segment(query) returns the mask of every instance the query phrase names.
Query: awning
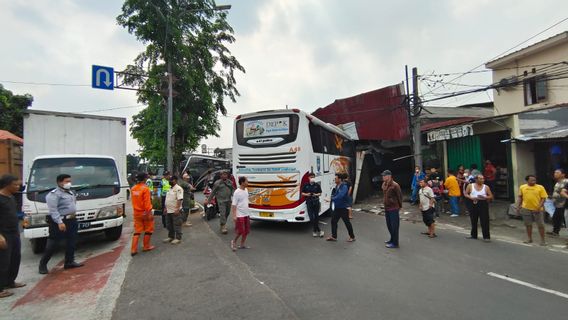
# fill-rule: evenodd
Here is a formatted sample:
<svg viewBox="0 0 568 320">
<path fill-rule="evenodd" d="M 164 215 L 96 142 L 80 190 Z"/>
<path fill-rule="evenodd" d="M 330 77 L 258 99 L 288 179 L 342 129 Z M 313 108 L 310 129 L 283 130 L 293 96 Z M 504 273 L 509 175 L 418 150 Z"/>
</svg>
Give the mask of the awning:
<svg viewBox="0 0 568 320">
<path fill-rule="evenodd" d="M 547 140 L 562 139 L 568 137 L 568 126 L 563 126 L 561 127 L 555 127 L 557 128 L 543 130 L 532 132 L 529 134 L 520 135 L 517 137 L 510 139 L 503 140 L 500 142 L 523 141 L 543 140 Z"/>
</svg>

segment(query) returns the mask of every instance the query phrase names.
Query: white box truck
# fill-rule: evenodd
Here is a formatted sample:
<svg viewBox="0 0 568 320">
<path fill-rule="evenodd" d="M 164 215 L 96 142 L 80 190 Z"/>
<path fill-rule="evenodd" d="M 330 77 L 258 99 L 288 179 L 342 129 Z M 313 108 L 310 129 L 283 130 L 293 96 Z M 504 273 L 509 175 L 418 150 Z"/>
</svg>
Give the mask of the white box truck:
<svg viewBox="0 0 568 320">
<path fill-rule="evenodd" d="M 25 189 L 22 208 L 24 212 L 24 237 L 30 239 L 33 252 L 38 253 L 44 251 L 49 231 L 47 221 L 48 209 L 46 202 L 46 195 L 57 186 L 56 177 L 60 174 L 68 174 L 72 176 L 72 189 L 77 195 L 77 210 L 76 214 L 79 226 L 79 233 L 94 232 L 104 232 L 108 240 L 118 240 L 121 235 L 128 190 L 126 175 L 126 119 L 122 118 L 46 111 L 28 110 L 24 116 L 24 141 L 23 174 Z"/>
</svg>

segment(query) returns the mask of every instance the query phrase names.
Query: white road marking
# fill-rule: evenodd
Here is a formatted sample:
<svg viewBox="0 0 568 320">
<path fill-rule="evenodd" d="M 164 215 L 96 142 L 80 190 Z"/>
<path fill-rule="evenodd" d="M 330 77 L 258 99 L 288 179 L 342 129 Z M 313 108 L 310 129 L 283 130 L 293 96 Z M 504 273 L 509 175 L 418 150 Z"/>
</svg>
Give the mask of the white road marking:
<svg viewBox="0 0 568 320">
<path fill-rule="evenodd" d="M 545 288 L 526 282 L 519 280 L 503 275 L 491 272 L 488 272 L 487 275 L 504 280 L 511 282 L 531 288 L 537 290 L 549 293 L 563 298 L 568 299 L 568 294 L 564 293 L 558 291 Z"/>
</svg>

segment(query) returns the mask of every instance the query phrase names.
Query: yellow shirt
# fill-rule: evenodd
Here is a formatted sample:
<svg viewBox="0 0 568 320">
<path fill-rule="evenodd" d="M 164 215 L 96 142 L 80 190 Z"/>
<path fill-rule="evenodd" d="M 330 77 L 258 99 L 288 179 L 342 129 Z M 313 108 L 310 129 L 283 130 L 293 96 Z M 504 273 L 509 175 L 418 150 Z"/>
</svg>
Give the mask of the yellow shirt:
<svg viewBox="0 0 568 320">
<path fill-rule="evenodd" d="M 459 185 L 456 177 L 452 175 L 445 180 L 444 186 L 448 191 L 448 196 L 450 196 L 459 197 L 461 194 Z"/>
<path fill-rule="evenodd" d="M 522 208 L 533 211 L 538 211 L 543 207 L 539 205 L 542 199 L 546 199 L 548 197 L 547 193 L 545 189 L 542 185 L 537 184 L 533 186 L 529 186 L 528 183 L 520 186 L 519 196 L 522 196 Z"/>
</svg>

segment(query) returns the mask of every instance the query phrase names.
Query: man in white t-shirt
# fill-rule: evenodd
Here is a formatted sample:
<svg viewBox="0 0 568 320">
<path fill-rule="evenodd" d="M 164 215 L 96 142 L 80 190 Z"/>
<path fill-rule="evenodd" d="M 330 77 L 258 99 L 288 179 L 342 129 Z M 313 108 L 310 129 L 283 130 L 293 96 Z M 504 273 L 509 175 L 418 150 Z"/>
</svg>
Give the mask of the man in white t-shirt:
<svg viewBox="0 0 568 320">
<path fill-rule="evenodd" d="M 250 248 L 245 245 L 245 243 L 250 230 L 249 196 L 247 189 L 248 181 L 246 177 L 239 177 L 239 188 L 234 192 L 232 202 L 231 212 L 235 227 L 236 237 L 231 242 L 231 247 L 234 252 L 237 249 L 236 243 L 241 236 L 241 245 L 237 248 L 246 249 Z"/>
<path fill-rule="evenodd" d="M 164 243 L 178 244 L 181 242 L 182 232 L 182 224 L 183 220 L 182 213 L 182 206 L 184 195 L 183 188 L 177 184 L 177 176 L 172 176 L 169 181 L 170 186 L 170 190 L 167 192 L 165 200 L 166 224 L 168 231 L 168 238 L 164 240 Z"/>
<path fill-rule="evenodd" d="M 427 235 L 431 238 L 437 237 L 435 230 L 435 218 L 434 220 L 436 199 L 432 188 L 430 188 L 424 179 L 420 179 L 419 184 L 420 188 L 418 192 L 420 208 L 423 217 L 423 221 L 428 228 L 428 232 L 422 232 L 422 234 Z"/>
</svg>

